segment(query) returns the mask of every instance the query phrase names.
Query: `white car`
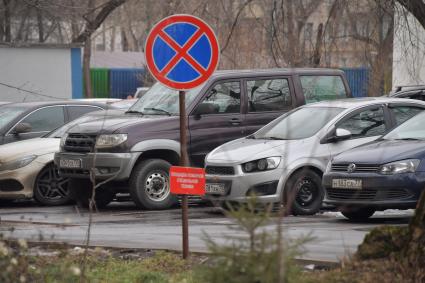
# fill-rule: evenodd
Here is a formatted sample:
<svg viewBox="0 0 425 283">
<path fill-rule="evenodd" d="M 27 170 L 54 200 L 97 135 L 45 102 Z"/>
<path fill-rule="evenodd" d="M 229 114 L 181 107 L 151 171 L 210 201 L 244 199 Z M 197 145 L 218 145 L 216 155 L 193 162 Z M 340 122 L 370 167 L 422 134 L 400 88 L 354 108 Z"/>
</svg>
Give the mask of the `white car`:
<svg viewBox="0 0 425 283">
<path fill-rule="evenodd" d="M 0 146 L 0 200 L 8 200 L 32 198 L 45 205 L 61 205 L 70 201 L 68 186 L 68 179 L 59 176 L 57 169 L 53 162 L 54 153 L 59 150 L 60 144 L 60 138 L 73 126 L 90 120 L 101 119 L 106 116 L 122 115 L 124 111 L 118 110 L 104 110 L 89 113 L 59 128 L 40 138 L 30 139 L 11 143 Z"/>
<path fill-rule="evenodd" d="M 387 132 L 392 128 L 417 114 L 425 109 L 425 103 L 421 101 L 396 98 L 363 98 L 320 102 L 300 107 L 278 118 L 248 137 L 232 141 L 217 148 L 208 154 L 205 161 L 206 169 L 206 198 L 218 203 L 231 202 L 246 202 L 249 196 L 255 194 L 259 202 L 280 204 L 282 200 L 290 209 L 293 214 L 304 215 L 314 214 L 321 208 L 324 192 L 321 184 L 322 176 L 331 157 L 344 151 L 374 140 Z"/>
</svg>

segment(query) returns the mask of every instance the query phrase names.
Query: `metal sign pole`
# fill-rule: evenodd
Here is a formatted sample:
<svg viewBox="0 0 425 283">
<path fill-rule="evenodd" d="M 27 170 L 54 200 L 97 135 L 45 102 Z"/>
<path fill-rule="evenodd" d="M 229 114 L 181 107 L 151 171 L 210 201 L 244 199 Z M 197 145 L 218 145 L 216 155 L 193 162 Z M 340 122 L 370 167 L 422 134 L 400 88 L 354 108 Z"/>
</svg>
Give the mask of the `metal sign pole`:
<svg viewBox="0 0 425 283">
<path fill-rule="evenodd" d="M 179 91 L 179 102 L 180 124 L 180 144 L 181 148 L 180 151 L 181 155 L 180 164 L 181 166 L 185 167 L 189 166 L 187 150 L 187 135 L 186 130 L 187 124 L 187 120 L 185 104 L 185 91 Z M 182 225 L 183 243 L 182 241 L 183 247 L 183 259 L 187 259 L 189 257 L 188 224 L 188 200 L 187 195 L 182 195 Z"/>
<path fill-rule="evenodd" d="M 176 166 L 170 167 L 170 180 L 173 180 L 173 170 L 179 170 L 172 167 L 182 167 L 184 170 L 195 171 L 195 179 L 196 185 L 192 183 L 179 186 L 185 182 L 176 180 L 174 185 L 170 184 L 170 192 L 181 196 L 182 204 L 183 259 L 189 258 L 188 223 L 188 199 L 187 194 L 196 192 L 202 196 L 205 192 L 205 171 L 201 168 L 190 168 L 187 150 L 187 120 L 185 105 L 185 90 L 189 90 L 201 85 L 208 80 L 218 66 L 220 51 L 216 35 L 211 27 L 201 19 L 191 15 L 181 14 L 168 16 L 158 22 L 151 30 L 146 40 L 145 50 L 146 66 L 156 80 L 165 86 L 179 91 L 180 129 L 180 144 L 181 148 L 180 157 L 180 166 Z M 192 35 L 185 42 L 181 42 L 182 36 L 187 37 L 188 33 Z M 192 48 L 196 48 L 196 54 L 189 54 Z M 170 57 L 170 50 L 174 50 L 175 55 Z M 181 59 L 185 59 L 187 63 L 181 64 Z M 194 73 L 198 75 L 194 78 Z"/>
</svg>

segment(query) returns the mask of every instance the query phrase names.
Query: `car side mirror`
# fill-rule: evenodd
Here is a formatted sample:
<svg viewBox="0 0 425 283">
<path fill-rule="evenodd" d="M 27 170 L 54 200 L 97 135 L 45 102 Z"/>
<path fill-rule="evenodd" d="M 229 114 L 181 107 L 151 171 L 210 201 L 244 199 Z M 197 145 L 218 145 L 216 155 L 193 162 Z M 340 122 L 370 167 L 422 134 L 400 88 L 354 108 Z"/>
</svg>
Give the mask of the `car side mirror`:
<svg viewBox="0 0 425 283">
<path fill-rule="evenodd" d="M 213 103 L 202 103 L 198 105 L 193 114 L 197 117 L 200 118 L 201 115 L 212 114 L 218 113 L 219 111 L 219 106 Z"/>
<path fill-rule="evenodd" d="M 337 128 L 335 132 L 335 137 L 337 141 L 340 140 L 345 140 L 351 138 L 352 134 L 351 132 L 345 129 L 341 128 Z"/>
<path fill-rule="evenodd" d="M 32 126 L 28 123 L 20 123 L 16 125 L 13 130 L 13 133 L 19 135 L 17 134 L 27 133 L 31 131 L 32 130 Z"/>
</svg>

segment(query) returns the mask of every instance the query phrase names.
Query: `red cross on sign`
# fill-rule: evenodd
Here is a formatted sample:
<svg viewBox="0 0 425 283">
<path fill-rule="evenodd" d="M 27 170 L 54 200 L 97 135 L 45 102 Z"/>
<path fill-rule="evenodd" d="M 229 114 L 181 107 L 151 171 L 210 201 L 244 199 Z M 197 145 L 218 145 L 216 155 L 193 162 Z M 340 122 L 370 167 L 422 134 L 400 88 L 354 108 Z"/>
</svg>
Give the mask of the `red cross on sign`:
<svg viewBox="0 0 425 283">
<path fill-rule="evenodd" d="M 172 194 L 197 195 L 205 195 L 205 172 L 203 168 L 182 167 L 178 166 L 172 166 L 170 169 L 170 182 L 171 186 L 170 188 Z"/>
</svg>

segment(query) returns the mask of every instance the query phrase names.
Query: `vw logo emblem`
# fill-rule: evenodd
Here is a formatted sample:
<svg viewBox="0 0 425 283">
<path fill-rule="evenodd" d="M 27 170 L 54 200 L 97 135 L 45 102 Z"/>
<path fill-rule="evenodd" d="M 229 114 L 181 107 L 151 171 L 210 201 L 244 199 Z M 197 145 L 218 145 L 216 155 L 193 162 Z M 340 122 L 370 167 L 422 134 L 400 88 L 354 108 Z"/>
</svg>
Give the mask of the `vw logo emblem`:
<svg viewBox="0 0 425 283">
<path fill-rule="evenodd" d="M 349 173 L 353 173 L 356 169 L 356 165 L 353 163 L 352 163 L 348 165 L 347 168 L 347 172 Z"/>
</svg>

